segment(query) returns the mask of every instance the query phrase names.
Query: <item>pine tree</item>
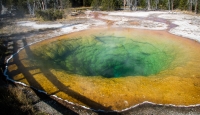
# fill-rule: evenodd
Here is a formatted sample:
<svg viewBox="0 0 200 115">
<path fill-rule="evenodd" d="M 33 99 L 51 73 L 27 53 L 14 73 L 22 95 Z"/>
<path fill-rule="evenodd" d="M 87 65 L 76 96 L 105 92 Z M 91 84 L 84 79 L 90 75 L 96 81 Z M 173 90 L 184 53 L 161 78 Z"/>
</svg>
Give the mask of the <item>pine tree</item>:
<svg viewBox="0 0 200 115">
<path fill-rule="evenodd" d="M 93 0 L 91 4 L 91 5 L 93 8 L 93 10 L 99 10 L 100 4 L 101 6 L 101 0 Z"/>
<path fill-rule="evenodd" d="M 113 6 L 110 4 L 113 4 L 113 0 L 108 0 L 110 1 L 106 0 L 102 0 L 101 4 L 102 8 L 102 10 L 107 10 L 108 12 L 111 8 L 112 9 Z"/>
<path fill-rule="evenodd" d="M 138 6 L 141 8 L 146 8 L 146 0 L 139 0 L 138 2 Z"/>
<path fill-rule="evenodd" d="M 83 0 L 83 6 L 90 6 L 93 0 Z"/>
<path fill-rule="evenodd" d="M 187 5 L 187 1 L 185 0 L 180 0 L 179 4 L 179 8 L 182 10 L 186 10 Z"/>
<path fill-rule="evenodd" d="M 168 0 L 160 0 L 159 5 L 161 9 L 167 10 L 168 8 Z"/>
<path fill-rule="evenodd" d="M 173 0 L 173 9 L 177 9 L 179 6 L 179 4 L 180 0 Z"/>
<path fill-rule="evenodd" d="M 102 10 L 107 10 L 107 11 L 119 9 L 122 4 L 122 0 L 102 0 L 101 4 L 102 8 Z"/>
</svg>

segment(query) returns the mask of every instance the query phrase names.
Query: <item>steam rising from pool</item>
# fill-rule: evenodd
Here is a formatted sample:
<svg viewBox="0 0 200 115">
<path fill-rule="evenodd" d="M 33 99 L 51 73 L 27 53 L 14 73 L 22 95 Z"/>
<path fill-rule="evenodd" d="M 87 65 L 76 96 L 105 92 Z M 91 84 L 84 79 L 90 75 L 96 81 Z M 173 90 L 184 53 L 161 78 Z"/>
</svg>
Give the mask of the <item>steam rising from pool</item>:
<svg viewBox="0 0 200 115">
<path fill-rule="evenodd" d="M 30 85 L 38 89 L 46 91 L 49 94 L 53 94 L 65 100 L 92 108 L 92 109 L 113 110 L 121 110 L 143 102 L 148 101 L 160 104 L 189 105 L 200 104 L 200 74 L 199 70 L 200 66 L 200 47 L 199 43 L 173 35 L 163 31 L 154 31 L 130 29 L 111 28 L 109 29 L 92 29 L 62 36 L 43 41 L 25 48 L 17 55 L 13 59 L 13 61 L 9 67 L 9 71 L 13 79 Z"/>
<path fill-rule="evenodd" d="M 35 55 L 43 60 L 48 61 L 48 63 L 53 63 L 57 65 L 60 65 L 62 69 L 69 73 L 82 75 L 85 76 L 102 76 L 108 78 L 116 77 L 135 76 L 146 76 L 159 73 L 161 71 L 168 68 L 175 57 L 175 55 L 170 51 L 174 50 L 170 48 L 165 49 L 163 48 L 170 44 L 163 43 L 159 44 L 154 43 L 151 41 L 142 41 L 140 36 L 135 36 L 131 37 L 112 35 L 90 35 L 92 36 L 74 38 L 68 39 L 64 39 L 57 41 L 52 42 L 48 44 L 43 45 L 35 50 Z"/>
</svg>

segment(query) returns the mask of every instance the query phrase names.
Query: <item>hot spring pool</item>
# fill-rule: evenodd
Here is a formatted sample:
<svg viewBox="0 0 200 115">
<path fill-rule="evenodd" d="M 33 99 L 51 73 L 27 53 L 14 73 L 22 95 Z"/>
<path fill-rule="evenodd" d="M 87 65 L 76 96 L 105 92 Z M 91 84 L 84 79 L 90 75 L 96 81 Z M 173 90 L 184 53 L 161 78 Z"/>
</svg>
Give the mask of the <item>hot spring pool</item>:
<svg viewBox="0 0 200 115">
<path fill-rule="evenodd" d="M 111 29 L 93 29 L 65 35 L 40 42 L 25 48 L 16 55 L 13 59 L 13 64 L 9 64 L 9 73 L 14 80 L 22 82 L 32 86 L 38 89 L 46 91 L 49 94 L 53 94 L 65 100 L 95 109 L 112 110 L 121 110 L 143 102 L 148 101 L 160 104 L 191 105 L 200 104 L 200 44 L 194 41 L 172 35 L 164 31 L 157 31 L 130 29 L 109 28 Z M 13 74 L 17 71 L 18 74 Z"/>
</svg>

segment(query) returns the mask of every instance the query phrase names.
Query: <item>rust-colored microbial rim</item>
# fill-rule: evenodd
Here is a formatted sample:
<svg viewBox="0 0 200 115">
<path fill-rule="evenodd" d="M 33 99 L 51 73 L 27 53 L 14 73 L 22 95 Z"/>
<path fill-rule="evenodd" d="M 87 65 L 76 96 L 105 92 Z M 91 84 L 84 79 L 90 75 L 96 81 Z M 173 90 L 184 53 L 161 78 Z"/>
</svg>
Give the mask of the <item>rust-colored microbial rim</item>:
<svg viewBox="0 0 200 115">
<path fill-rule="evenodd" d="M 200 92 L 200 74 L 198 70 L 200 60 L 199 59 L 200 55 L 198 54 L 200 47 L 199 43 L 170 34 L 164 31 L 156 31 L 132 29 L 125 29 L 113 28 L 111 29 L 96 29 L 83 31 L 40 42 L 35 45 L 28 46 L 21 51 L 15 56 L 11 60 L 15 63 L 8 66 L 9 75 L 15 80 L 45 91 L 51 95 L 55 95 L 69 101 L 94 109 L 111 110 L 115 110 L 119 111 L 134 107 L 143 102 L 149 102 L 166 105 L 181 106 L 179 105 L 188 106 L 200 104 L 199 96 Z M 12 72 L 17 71 L 19 74 L 12 76 Z M 64 59 L 62 60 L 56 58 L 60 56 Z M 120 70 L 126 71 L 122 74 Z M 113 56 L 119 57 L 116 60 Z M 101 52 L 106 53 L 106 55 L 101 54 Z M 78 65 L 75 67 L 71 67 L 76 64 Z M 97 57 L 101 57 L 102 61 Z M 105 71 L 100 69 L 105 68 Z M 127 68 L 132 68 L 127 71 Z M 96 65 L 91 65 L 95 63 Z M 90 65 L 90 67 L 85 67 Z"/>
</svg>

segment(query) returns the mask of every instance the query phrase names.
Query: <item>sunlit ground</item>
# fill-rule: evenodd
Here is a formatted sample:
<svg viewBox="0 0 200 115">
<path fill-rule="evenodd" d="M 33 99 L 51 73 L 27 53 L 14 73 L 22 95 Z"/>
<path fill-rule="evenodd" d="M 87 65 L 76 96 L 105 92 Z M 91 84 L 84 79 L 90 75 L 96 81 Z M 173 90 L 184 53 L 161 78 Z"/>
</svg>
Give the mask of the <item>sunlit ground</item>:
<svg viewBox="0 0 200 115">
<path fill-rule="evenodd" d="M 9 66 L 9 75 L 13 76 L 14 80 L 22 82 L 45 91 L 49 94 L 54 94 L 63 99 L 95 109 L 112 110 L 121 110 L 143 102 L 148 101 L 160 104 L 164 104 L 185 105 L 185 106 L 199 104 L 200 102 L 200 64 L 200 44 L 197 42 L 170 34 L 165 31 L 156 31 L 132 29 L 109 28 L 111 29 L 92 29 L 65 35 L 38 43 L 29 47 L 27 47 L 12 59 Z M 24 44 L 27 44 L 24 39 Z"/>
</svg>

